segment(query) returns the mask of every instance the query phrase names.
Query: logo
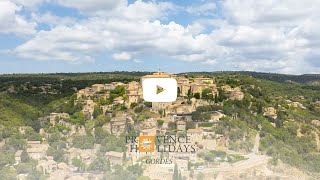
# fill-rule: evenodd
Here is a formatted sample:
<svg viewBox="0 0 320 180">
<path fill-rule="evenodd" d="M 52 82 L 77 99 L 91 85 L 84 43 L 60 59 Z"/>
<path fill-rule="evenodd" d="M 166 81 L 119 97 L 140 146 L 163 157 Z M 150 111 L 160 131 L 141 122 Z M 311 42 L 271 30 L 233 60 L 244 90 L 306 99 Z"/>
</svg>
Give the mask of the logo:
<svg viewBox="0 0 320 180">
<path fill-rule="evenodd" d="M 125 141 L 129 146 L 129 151 L 132 152 L 189 152 L 193 153 L 197 151 L 198 147 L 197 148 L 197 144 L 193 144 L 190 136 L 181 136 L 171 135 L 167 135 L 165 136 L 127 136 L 125 137 Z"/>
<path fill-rule="evenodd" d="M 173 78 L 147 78 L 142 81 L 143 91 L 143 97 L 145 101 L 154 102 L 172 102 L 176 100 L 177 96 L 177 81 Z"/>
<path fill-rule="evenodd" d="M 139 136 L 139 141 L 138 139 L 139 145 L 139 152 L 154 152 L 155 146 L 154 141 L 155 137 L 153 136 Z"/>
</svg>

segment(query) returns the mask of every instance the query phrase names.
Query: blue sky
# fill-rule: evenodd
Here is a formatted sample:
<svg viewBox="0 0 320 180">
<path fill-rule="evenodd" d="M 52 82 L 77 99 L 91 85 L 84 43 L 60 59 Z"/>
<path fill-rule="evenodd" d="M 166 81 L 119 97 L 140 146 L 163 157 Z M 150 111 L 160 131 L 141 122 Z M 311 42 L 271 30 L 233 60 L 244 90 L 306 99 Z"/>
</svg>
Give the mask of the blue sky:
<svg viewBox="0 0 320 180">
<path fill-rule="evenodd" d="M 37 73 L 113 71 L 119 70 L 136 71 L 154 71 L 159 68 L 164 71 L 176 72 L 197 71 L 213 71 L 236 70 L 271 72 L 292 74 L 315 73 L 320 73 L 320 24 L 319 19 L 320 3 L 315 0 L 300 1 L 296 0 L 289 1 L 222 0 L 199 0 L 151 1 L 117 0 L 0 0 L 0 73 Z"/>
</svg>

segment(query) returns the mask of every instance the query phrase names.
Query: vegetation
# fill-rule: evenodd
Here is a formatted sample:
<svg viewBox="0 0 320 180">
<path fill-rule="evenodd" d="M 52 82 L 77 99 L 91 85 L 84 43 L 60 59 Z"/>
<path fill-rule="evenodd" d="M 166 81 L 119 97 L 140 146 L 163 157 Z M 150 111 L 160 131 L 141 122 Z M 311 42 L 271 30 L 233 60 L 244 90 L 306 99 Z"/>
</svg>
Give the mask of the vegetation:
<svg viewBox="0 0 320 180">
<path fill-rule="evenodd" d="M 77 97 L 73 94 L 78 90 L 99 83 L 108 83 L 116 81 L 125 83 L 137 79 L 148 72 L 116 72 L 112 73 L 49 74 L 29 75 L 0 75 L 0 141 L 6 142 L 0 149 L 0 179 L 16 179 L 16 174 L 25 173 L 30 175 L 31 179 L 40 179 L 45 176 L 36 171 L 37 162 L 32 160 L 26 153 L 27 141 L 40 141 L 44 138 L 50 146 L 47 151 L 47 155 L 52 156 L 56 162 L 66 162 L 65 156 L 67 146 L 83 149 L 92 149 L 95 144 L 101 144 L 97 156 L 90 165 L 78 158 L 71 159 L 72 163 L 81 172 L 92 172 L 101 171 L 106 172 L 106 179 L 148 179 L 143 176 L 143 167 L 139 165 L 111 165 L 109 160 L 103 157 L 104 153 L 110 151 L 124 152 L 128 149 L 124 141 L 125 133 L 117 137 L 103 129 L 104 125 L 112 120 L 110 111 L 104 114 L 99 105 L 109 105 L 118 97 L 126 99 L 125 86 L 118 86 L 110 92 L 110 96 L 99 100 L 95 97 L 91 97 L 98 105 L 94 108 L 93 120 L 81 112 L 84 102 L 74 103 Z M 315 139 L 315 135 L 320 129 L 312 124 L 311 121 L 320 117 L 320 109 L 319 105 L 320 97 L 319 75 L 304 75 L 298 76 L 264 73 L 242 72 L 219 72 L 217 73 L 187 73 L 188 77 L 195 76 L 214 77 L 218 87 L 218 95 L 213 95 L 211 89 L 205 89 L 200 93 L 191 94 L 190 89 L 186 100 L 187 104 L 192 104 L 191 98 L 207 100 L 216 105 L 198 106 L 192 114 L 192 121 L 187 122 L 187 129 L 194 128 L 196 123 L 200 127 L 212 128 L 216 134 L 222 134 L 229 139 L 229 150 L 248 152 L 252 150 L 256 134 L 260 133 L 260 152 L 273 157 L 274 164 L 281 161 L 299 168 L 309 173 L 320 172 L 320 158 Z M 133 119 L 138 124 L 148 118 L 153 118 L 157 120 L 157 124 L 160 128 L 164 122 L 161 118 L 166 115 L 166 111 L 151 112 L 152 102 L 139 102 L 131 104 L 128 108 L 122 105 L 116 105 L 112 107 L 112 113 L 123 111 L 134 114 Z M 199 156 L 205 160 L 204 164 L 217 161 L 224 161 L 235 163 L 245 158 L 238 154 L 228 155 L 220 151 L 211 151 L 206 153 L 199 153 Z M 45 117 L 52 112 L 64 112 L 70 114 L 70 118 L 64 118 L 65 122 L 77 126 L 75 131 L 63 124 L 57 124 L 53 128 Z M 243 100 L 229 100 L 228 95 L 220 87 L 228 84 L 231 88 L 240 87 L 245 94 Z M 227 115 L 219 123 L 209 122 L 214 111 L 219 111 Z M 22 150 L 21 164 L 15 165 L 14 156 L 18 150 Z M 270 117 L 264 114 L 266 108 L 273 107 L 276 112 L 276 117 Z M 305 108 L 289 106 L 288 100 L 300 103 Z M 182 179 L 176 166 L 173 175 L 173 179 Z M 80 134 L 75 133 L 67 139 L 66 133 L 86 129 Z M 176 130 L 176 122 L 168 122 L 169 130 Z M 126 133 L 132 135 L 138 135 L 131 126 Z M 40 135 L 40 128 L 45 129 L 48 134 Z M 196 179 L 204 179 L 204 175 L 199 173 Z M 190 167 L 201 165 L 190 163 Z M 24 127 L 24 133 L 21 132 L 20 127 Z"/>
</svg>

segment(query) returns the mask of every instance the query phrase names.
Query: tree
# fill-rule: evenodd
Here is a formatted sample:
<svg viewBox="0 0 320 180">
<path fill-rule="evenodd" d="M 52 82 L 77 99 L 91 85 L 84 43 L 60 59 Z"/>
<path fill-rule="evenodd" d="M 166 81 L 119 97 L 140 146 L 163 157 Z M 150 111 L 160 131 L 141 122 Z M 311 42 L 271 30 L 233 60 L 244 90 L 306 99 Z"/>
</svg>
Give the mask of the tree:
<svg viewBox="0 0 320 180">
<path fill-rule="evenodd" d="M 102 114 L 98 116 L 95 121 L 95 127 L 101 127 L 105 124 L 109 122 L 110 122 L 111 118 L 108 116 L 106 116 Z"/>
<path fill-rule="evenodd" d="M 157 121 L 158 126 L 162 126 L 164 122 L 165 121 L 160 119 L 158 120 Z"/>
<path fill-rule="evenodd" d="M 103 114 L 103 110 L 98 106 L 96 105 L 94 108 L 93 115 L 92 113 L 93 118 L 97 118 L 99 115 Z"/>
<path fill-rule="evenodd" d="M 134 102 L 130 104 L 130 108 L 133 109 L 138 105 L 136 102 Z"/>
<path fill-rule="evenodd" d="M 213 89 L 207 88 L 203 90 L 202 93 L 202 98 L 208 100 L 212 100 L 213 99 L 212 90 Z"/>
<path fill-rule="evenodd" d="M 178 167 L 176 163 L 174 167 L 174 171 L 173 175 L 172 180 L 179 180 Z"/>
<path fill-rule="evenodd" d="M 194 97 L 197 99 L 200 99 L 200 93 L 196 92 L 198 93 L 194 93 Z"/>
<path fill-rule="evenodd" d="M 197 176 L 197 180 L 204 180 L 204 174 L 201 172 L 199 172 Z"/>
<path fill-rule="evenodd" d="M 12 167 L 6 167 L 2 169 L 0 169 L 0 179 L 7 180 L 15 180 L 17 175 L 16 170 Z"/>
<path fill-rule="evenodd" d="M 220 102 L 219 101 L 218 96 L 219 95 L 215 94 L 214 101 L 216 103 Z"/>
<path fill-rule="evenodd" d="M 143 174 L 143 169 L 141 165 L 137 164 L 133 165 L 132 165 L 127 168 L 128 171 L 132 172 L 132 173 L 137 175 L 140 176 Z"/>
<path fill-rule="evenodd" d="M 91 136 L 85 135 L 81 135 L 83 136 L 75 136 L 73 140 L 72 141 L 73 145 L 75 148 L 86 149 L 92 149 L 94 145 L 94 138 Z"/>
<path fill-rule="evenodd" d="M 72 165 L 78 168 L 78 171 L 83 172 L 84 172 L 86 168 L 86 164 L 81 160 L 77 158 L 73 158 L 72 161 Z"/>
<path fill-rule="evenodd" d="M 97 171 L 101 171 L 103 172 L 112 170 L 110 168 L 110 163 L 109 159 L 106 159 L 102 157 L 98 157 L 89 165 L 88 170 Z"/>
<path fill-rule="evenodd" d="M 179 86 L 178 88 L 177 86 L 177 95 L 180 96 L 181 91 Z"/>
<path fill-rule="evenodd" d="M 191 88 L 191 86 L 188 91 L 188 95 L 187 93 L 188 97 L 190 97 L 192 96 Z"/>
<path fill-rule="evenodd" d="M 64 155 L 63 157 L 64 153 L 64 150 L 62 149 L 56 149 L 52 147 L 49 147 L 47 151 L 47 155 L 50 156 L 52 156 L 53 157 L 55 161 L 59 162 L 63 162 L 64 160 Z"/>
<path fill-rule="evenodd" d="M 0 155 L 0 169 L 6 166 L 14 164 L 15 160 L 14 158 L 14 154 L 3 152 L 1 152 Z"/>
<path fill-rule="evenodd" d="M 223 102 L 224 99 L 225 101 L 226 97 L 225 92 L 220 88 L 219 87 L 218 92 L 219 92 L 218 99 L 219 102 Z"/>
<path fill-rule="evenodd" d="M 137 180 L 151 180 L 150 177 L 146 176 L 141 176 L 136 179 Z"/>
<path fill-rule="evenodd" d="M 144 104 L 146 107 L 150 107 L 151 109 L 152 105 L 152 102 L 144 102 Z"/>
<path fill-rule="evenodd" d="M 127 157 L 126 156 L 126 152 L 123 152 L 122 159 L 123 163 L 126 161 Z"/>
<path fill-rule="evenodd" d="M 21 154 L 21 162 L 23 162 L 24 163 L 29 161 L 29 157 L 27 152 L 25 151 L 27 150 L 23 150 Z"/>
<path fill-rule="evenodd" d="M 179 180 L 183 180 L 181 173 L 180 171 L 179 174 L 178 178 Z"/>
</svg>

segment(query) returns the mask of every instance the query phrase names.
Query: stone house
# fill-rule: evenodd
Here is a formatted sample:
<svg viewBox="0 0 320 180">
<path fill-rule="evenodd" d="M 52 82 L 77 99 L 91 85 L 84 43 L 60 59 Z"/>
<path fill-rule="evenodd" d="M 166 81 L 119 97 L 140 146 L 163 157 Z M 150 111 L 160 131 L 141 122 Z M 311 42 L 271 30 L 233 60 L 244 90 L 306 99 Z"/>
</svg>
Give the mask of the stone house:
<svg viewBox="0 0 320 180">
<path fill-rule="evenodd" d="M 153 128 L 149 129 L 142 129 L 140 132 L 140 136 L 155 136 L 157 132 L 157 129 L 156 128 Z"/>
<path fill-rule="evenodd" d="M 47 160 L 40 160 L 36 168 L 36 169 L 44 174 L 50 174 L 57 170 L 58 169 L 58 165 L 56 161 L 53 160 L 53 157 L 49 156 L 45 158 L 47 158 Z"/>
<path fill-rule="evenodd" d="M 193 79 L 194 83 L 201 84 L 214 84 L 214 80 L 215 79 L 211 78 L 198 77 Z"/>
<path fill-rule="evenodd" d="M 171 104 L 172 106 L 172 102 L 152 102 L 152 110 L 156 111 L 160 110 L 164 110 L 167 109 Z"/>
<path fill-rule="evenodd" d="M 72 163 L 72 159 L 75 158 L 82 160 L 86 165 L 91 164 L 96 156 L 95 153 L 96 155 L 97 150 L 93 149 L 83 149 L 75 148 L 71 148 L 67 151 L 66 156 L 66 157 L 70 164 Z"/>
<path fill-rule="evenodd" d="M 39 160 L 45 157 L 46 155 L 46 151 L 48 150 L 49 146 L 48 144 L 41 144 L 41 142 L 39 141 L 28 141 L 27 143 L 27 147 L 26 151 L 27 151 L 29 157 L 35 159 L 35 160 Z"/>
<path fill-rule="evenodd" d="M 209 122 L 217 122 L 222 118 L 226 116 L 226 115 L 219 111 L 214 111 L 211 115 L 211 120 L 210 118 Z"/>
<path fill-rule="evenodd" d="M 231 91 L 229 95 L 229 99 L 232 100 L 242 100 L 244 98 L 244 94 L 241 90 L 237 89 L 238 90 Z"/>
<path fill-rule="evenodd" d="M 21 163 L 21 160 L 22 150 L 17 150 L 19 151 L 16 151 L 15 155 L 15 159 L 16 163 L 17 164 Z"/>
<path fill-rule="evenodd" d="M 55 125 L 55 123 L 60 121 L 61 119 L 70 118 L 70 115 L 67 113 L 50 113 L 50 123 L 54 125 Z"/>
<path fill-rule="evenodd" d="M 269 117 L 273 119 L 276 119 L 277 117 L 277 113 L 276 115 L 277 112 L 275 108 L 273 107 L 267 107 L 269 108 L 265 108 L 264 111 L 263 115 L 267 117 Z"/>
<path fill-rule="evenodd" d="M 158 72 L 155 72 L 151 75 L 147 75 L 142 77 L 141 79 L 141 83 L 144 79 L 149 78 L 175 78 L 176 76 L 174 74 L 162 72 L 160 71 L 156 71 Z"/>
<path fill-rule="evenodd" d="M 175 162 L 177 165 L 180 171 L 188 171 L 188 160 L 180 159 L 176 159 Z"/>
<path fill-rule="evenodd" d="M 177 130 L 180 131 L 185 131 L 186 129 L 186 122 L 184 121 L 177 121 L 176 126 L 177 124 Z"/>
<path fill-rule="evenodd" d="M 94 93 L 99 92 L 105 89 L 105 85 L 103 84 L 96 84 L 92 85 L 92 90 Z"/>
<path fill-rule="evenodd" d="M 312 120 L 312 124 L 316 126 L 320 127 L 320 120 Z"/>
<path fill-rule="evenodd" d="M 187 136 L 190 136 L 191 142 L 196 143 L 194 142 L 198 142 L 202 139 L 203 135 L 203 130 L 199 128 L 195 128 L 197 129 L 188 129 L 187 132 Z"/>
<path fill-rule="evenodd" d="M 138 103 L 141 98 L 142 100 L 143 95 L 142 91 L 142 87 L 140 83 L 135 81 L 128 83 L 127 87 L 126 88 L 127 101 L 126 104 L 127 107 L 130 107 L 131 103 Z"/>
<path fill-rule="evenodd" d="M 91 119 L 93 118 L 92 115 L 94 111 L 94 108 L 96 104 L 93 100 L 87 100 L 86 99 L 85 104 L 83 107 L 82 111 L 85 115 Z"/>
<path fill-rule="evenodd" d="M 111 164 L 122 164 L 123 158 L 123 153 L 121 152 L 110 151 L 105 153 L 105 157 L 110 160 Z"/>
</svg>

